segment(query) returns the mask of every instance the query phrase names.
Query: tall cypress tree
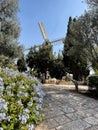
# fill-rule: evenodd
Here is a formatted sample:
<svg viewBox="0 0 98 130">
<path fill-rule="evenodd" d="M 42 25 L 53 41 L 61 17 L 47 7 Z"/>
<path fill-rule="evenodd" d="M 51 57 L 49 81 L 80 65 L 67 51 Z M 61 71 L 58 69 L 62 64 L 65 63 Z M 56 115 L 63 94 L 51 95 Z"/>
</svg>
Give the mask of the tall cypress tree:
<svg viewBox="0 0 98 130">
<path fill-rule="evenodd" d="M 77 80 L 82 80 L 82 77 L 87 75 L 87 60 L 88 59 L 84 58 L 83 48 L 84 50 L 83 43 L 83 37 L 81 33 L 81 27 L 79 21 L 75 19 L 69 18 L 68 27 L 66 37 L 64 43 L 63 59 L 67 72 L 71 73 L 73 74 L 73 78 Z"/>
</svg>

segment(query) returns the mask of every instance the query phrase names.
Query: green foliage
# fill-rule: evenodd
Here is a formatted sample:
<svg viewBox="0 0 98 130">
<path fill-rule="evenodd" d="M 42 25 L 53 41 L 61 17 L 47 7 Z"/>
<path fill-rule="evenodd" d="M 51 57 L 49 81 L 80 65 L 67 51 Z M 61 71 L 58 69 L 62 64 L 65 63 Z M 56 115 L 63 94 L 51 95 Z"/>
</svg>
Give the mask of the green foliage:
<svg viewBox="0 0 98 130">
<path fill-rule="evenodd" d="M 44 43 L 43 45 L 38 48 L 36 48 L 36 45 L 33 49 L 32 47 L 28 55 L 27 56 L 27 63 L 30 68 L 33 68 L 37 71 L 38 75 L 39 78 L 40 73 L 44 73 L 46 76 L 46 71 L 50 68 L 53 62 L 53 58 L 52 45 L 49 43 Z"/>
<path fill-rule="evenodd" d="M 88 60 L 91 62 L 93 67 L 97 69 L 98 67 L 97 63 L 98 61 L 98 53 L 97 49 L 98 45 L 98 41 L 97 37 L 98 33 L 97 34 L 98 30 L 97 28 L 93 26 L 93 21 L 92 21 L 93 19 L 91 15 L 87 12 L 88 13 L 86 13 L 82 16 L 79 18 L 80 23 L 81 27 L 81 32 L 84 40 L 83 45 L 84 51 L 84 55 L 87 56 Z"/>
<path fill-rule="evenodd" d="M 66 71 L 73 74 L 73 78 L 77 80 L 82 80 L 83 76 L 84 76 L 84 77 L 88 75 L 87 72 L 88 74 L 87 63 L 87 59 L 84 54 L 84 43 L 83 45 L 84 41 L 83 36 L 81 32 L 81 25 L 79 21 L 80 20 L 74 19 L 73 19 L 70 17 L 69 19 L 67 33 L 64 43 L 63 58 L 63 59 L 65 65 Z"/>
<path fill-rule="evenodd" d="M 9 63 L 9 61 L 8 57 L 4 56 L 5 55 L 0 55 L 0 66 L 2 66 L 2 67 L 7 65 Z M 6 62 L 7 60 L 8 62 Z"/>
<path fill-rule="evenodd" d="M 98 75 L 92 75 L 88 77 L 88 85 L 90 89 L 95 88 L 96 88 L 97 94 L 98 92 Z"/>
<path fill-rule="evenodd" d="M 98 75 L 98 70 L 95 70 L 95 74 Z"/>
<path fill-rule="evenodd" d="M 51 43 L 46 44 L 48 43 L 46 43 L 41 47 L 39 49 L 38 59 L 39 57 L 38 61 L 39 59 L 38 67 L 40 71 L 40 72 L 45 73 L 46 73 L 46 72 L 51 65 L 53 61 L 53 56 L 52 47 Z"/>
<path fill-rule="evenodd" d="M 14 70 L 18 68 L 17 67 L 14 63 L 14 60 L 11 58 L 9 58 L 3 55 L 0 55 L 0 65 L 2 68 L 6 67 L 14 69 Z"/>
<path fill-rule="evenodd" d="M 37 68 L 38 56 L 38 48 L 37 50 L 36 46 L 35 46 L 31 48 L 27 56 L 26 63 L 27 61 L 28 66 L 32 69 L 33 68 Z"/>
<path fill-rule="evenodd" d="M 87 64 L 87 62 L 90 63 L 88 62 L 92 63 L 92 66 L 94 70 L 98 70 L 98 49 L 97 51 L 98 45 L 98 1 L 96 0 L 86 0 L 87 3 L 89 7 L 89 10 L 84 13 L 85 14 L 76 19 L 72 19 L 70 16 L 68 24 L 67 33 L 64 43 L 64 52 L 63 52 L 65 67 L 66 67 L 68 72 L 71 73 L 73 73 L 75 76 L 77 72 L 77 74 L 76 78 L 79 77 L 79 73 L 83 72 L 84 74 L 85 70 L 86 70 L 86 74 L 88 73 L 86 69 Z M 81 71 L 79 70 L 83 70 Z M 83 71 L 84 70 L 84 72 Z"/>
<path fill-rule="evenodd" d="M 18 38 L 20 33 L 20 29 L 18 20 L 17 16 L 18 8 L 18 0 L 2 0 L 0 3 L 0 21 L 1 25 L 0 30 L 0 54 L 2 54 L 8 57 L 12 57 L 12 58 L 16 57 L 20 55 L 22 55 L 23 51 L 23 46 L 20 46 L 18 43 Z"/>
<path fill-rule="evenodd" d="M 40 97 L 36 90 L 35 85 L 37 88 L 38 81 L 34 79 L 20 73 L 16 71 L 10 70 L 12 72 L 9 72 L 9 69 L 5 71 L 5 70 L 0 68 L 0 84 L 3 86 L 0 86 L 0 103 L 4 103 L 0 105 L 2 105 L 3 106 L 1 110 L 0 108 L 0 114 L 4 115 L 1 117 L 0 115 L 0 127 L 1 127 L 5 130 L 29 130 L 28 126 L 32 124 L 36 125 L 39 124 L 42 120 L 43 119 L 43 115 L 41 113 L 40 115 L 39 100 Z M 1 106 L 0 107 L 1 108 Z"/>
<path fill-rule="evenodd" d="M 49 69 L 50 76 L 53 78 L 62 79 L 62 76 L 66 75 L 65 74 L 65 69 L 63 61 L 63 58 L 61 54 L 58 54 L 58 56 L 54 58 L 54 60 L 53 64 Z"/>
<path fill-rule="evenodd" d="M 23 72 L 27 70 L 26 65 L 26 63 L 24 57 L 23 57 L 19 59 L 18 59 L 17 63 L 18 69 L 20 72 Z"/>
<path fill-rule="evenodd" d="M 86 34 L 89 34 L 89 41 L 91 42 L 91 46 L 88 48 L 91 48 L 89 52 L 90 52 L 88 55 L 90 60 L 92 63 L 93 68 L 96 70 L 97 69 L 98 71 L 98 64 L 97 66 L 98 62 L 98 51 L 96 51 L 96 48 L 98 48 L 98 1 L 96 0 L 86 0 L 87 3 L 89 8 L 88 13 L 90 20 L 89 22 L 87 18 L 87 16 L 86 18 L 84 14 L 85 21 L 84 26 L 86 22 L 87 23 L 88 23 L 90 27 L 89 27 L 89 31 L 90 29 L 90 32 Z M 85 29 L 87 29 L 88 28 L 87 25 Z"/>
</svg>

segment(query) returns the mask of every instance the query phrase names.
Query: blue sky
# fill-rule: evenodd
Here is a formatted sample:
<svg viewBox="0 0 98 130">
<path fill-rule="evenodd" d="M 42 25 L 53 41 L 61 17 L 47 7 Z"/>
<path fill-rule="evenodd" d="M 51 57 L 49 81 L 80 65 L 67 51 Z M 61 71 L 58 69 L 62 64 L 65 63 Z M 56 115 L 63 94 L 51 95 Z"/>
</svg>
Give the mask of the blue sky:
<svg viewBox="0 0 98 130">
<path fill-rule="evenodd" d="M 44 25 L 49 39 L 50 41 L 55 39 L 65 37 L 67 28 L 68 20 L 69 16 L 70 16 L 74 17 L 79 16 L 84 13 L 84 12 L 87 8 L 87 6 L 85 2 L 81 2 L 84 0 L 19 0 L 19 5 L 20 11 L 18 15 L 19 17 L 21 29 L 21 34 L 19 39 L 20 43 L 24 45 L 26 49 L 27 48 L 30 47 L 34 45 L 38 45 L 43 43 L 44 41 L 40 30 L 38 24 L 38 22 L 43 22 Z M 59 49 L 62 50 L 63 46 L 62 44 L 56 44 L 54 47 L 54 51 L 58 52 Z"/>
</svg>

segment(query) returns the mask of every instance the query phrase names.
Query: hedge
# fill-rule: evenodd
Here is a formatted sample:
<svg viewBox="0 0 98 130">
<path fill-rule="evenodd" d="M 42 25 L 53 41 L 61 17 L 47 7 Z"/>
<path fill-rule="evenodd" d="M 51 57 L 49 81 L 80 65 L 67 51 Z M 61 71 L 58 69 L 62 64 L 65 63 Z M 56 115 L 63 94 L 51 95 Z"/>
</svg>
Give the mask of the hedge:
<svg viewBox="0 0 98 130">
<path fill-rule="evenodd" d="M 96 89 L 96 90 L 98 94 L 98 75 L 92 75 L 88 77 L 88 85 L 90 90 Z"/>
</svg>

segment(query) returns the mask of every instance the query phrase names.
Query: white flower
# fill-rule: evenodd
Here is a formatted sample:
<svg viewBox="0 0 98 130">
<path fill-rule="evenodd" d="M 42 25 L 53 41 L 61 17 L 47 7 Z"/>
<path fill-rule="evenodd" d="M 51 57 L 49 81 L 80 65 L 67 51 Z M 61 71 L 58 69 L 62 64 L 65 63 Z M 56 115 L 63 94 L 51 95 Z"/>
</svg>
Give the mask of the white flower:
<svg viewBox="0 0 98 130">
<path fill-rule="evenodd" d="M 40 114 L 39 111 L 35 110 L 33 111 L 37 114 L 35 115 L 39 115 Z"/>
<path fill-rule="evenodd" d="M 4 99 L 0 98 L 0 108 L 1 112 L 3 110 L 8 110 L 7 104 L 8 106 L 8 104 Z"/>
<path fill-rule="evenodd" d="M 32 102 L 28 102 L 27 105 L 31 107 L 33 104 Z"/>
<path fill-rule="evenodd" d="M 11 118 L 12 117 L 8 116 L 6 118 L 9 122 Z"/>
<path fill-rule="evenodd" d="M 7 91 L 7 95 L 11 97 L 12 96 L 14 95 L 10 92 L 12 91 Z"/>
<path fill-rule="evenodd" d="M 21 85 L 20 84 L 20 88 L 23 90 L 25 90 L 25 86 Z"/>
<path fill-rule="evenodd" d="M 3 92 L 4 89 L 4 85 L 3 78 L 0 77 L 0 92 Z"/>
<path fill-rule="evenodd" d="M 3 82 L 3 78 L 0 77 L 0 82 Z"/>
<path fill-rule="evenodd" d="M 19 91 L 21 92 L 18 92 L 17 96 L 20 97 L 20 96 L 27 97 L 28 97 L 28 93 L 26 93 Z"/>
<path fill-rule="evenodd" d="M 14 86 L 17 84 L 13 83 L 10 85 Z"/>
<path fill-rule="evenodd" d="M 39 102 L 39 98 L 37 97 L 33 97 L 33 100 L 37 102 Z"/>
<path fill-rule="evenodd" d="M 0 82 L 0 91 L 1 93 L 4 89 L 4 88 L 3 84 L 2 86 Z"/>
<path fill-rule="evenodd" d="M 11 90 L 12 88 L 12 86 L 7 86 L 6 88 L 7 90 Z"/>
<path fill-rule="evenodd" d="M 31 92 L 32 96 L 36 93 L 32 92 L 32 94 Z"/>
<path fill-rule="evenodd" d="M 0 113 L 0 121 L 3 120 L 7 119 L 6 118 L 6 114 L 4 113 Z"/>
<path fill-rule="evenodd" d="M 38 110 L 42 108 L 42 104 L 38 104 L 36 107 L 37 111 Z"/>
<path fill-rule="evenodd" d="M 29 125 L 28 130 L 34 130 L 35 126 L 34 128 L 34 124 L 30 124 L 32 125 Z"/>
<path fill-rule="evenodd" d="M 19 115 L 19 121 L 20 119 L 22 124 L 26 124 L 26 123 L 29 118 L 29 116 L 26 112 L 25 114 Z"/>
<path fill-rule="evenodd" d="M 4 130 L 1 126 L 0 129 L 0 130 Z"/>
<path fill-rule="evenodd" d="M 22 106 L 23 106 L 21 99 L 16 102 Z"/>
<path fill-rule="evenodd" d="M 29 113 L 30 112 L 29 109 L 25 108 L 23 111 L 23 113 Z"/>
<path fill-rule="evenodd" d="M 39 98 L 39 103 L 42 103 L 43 99 L 41 98 Z"/>
</svg>

